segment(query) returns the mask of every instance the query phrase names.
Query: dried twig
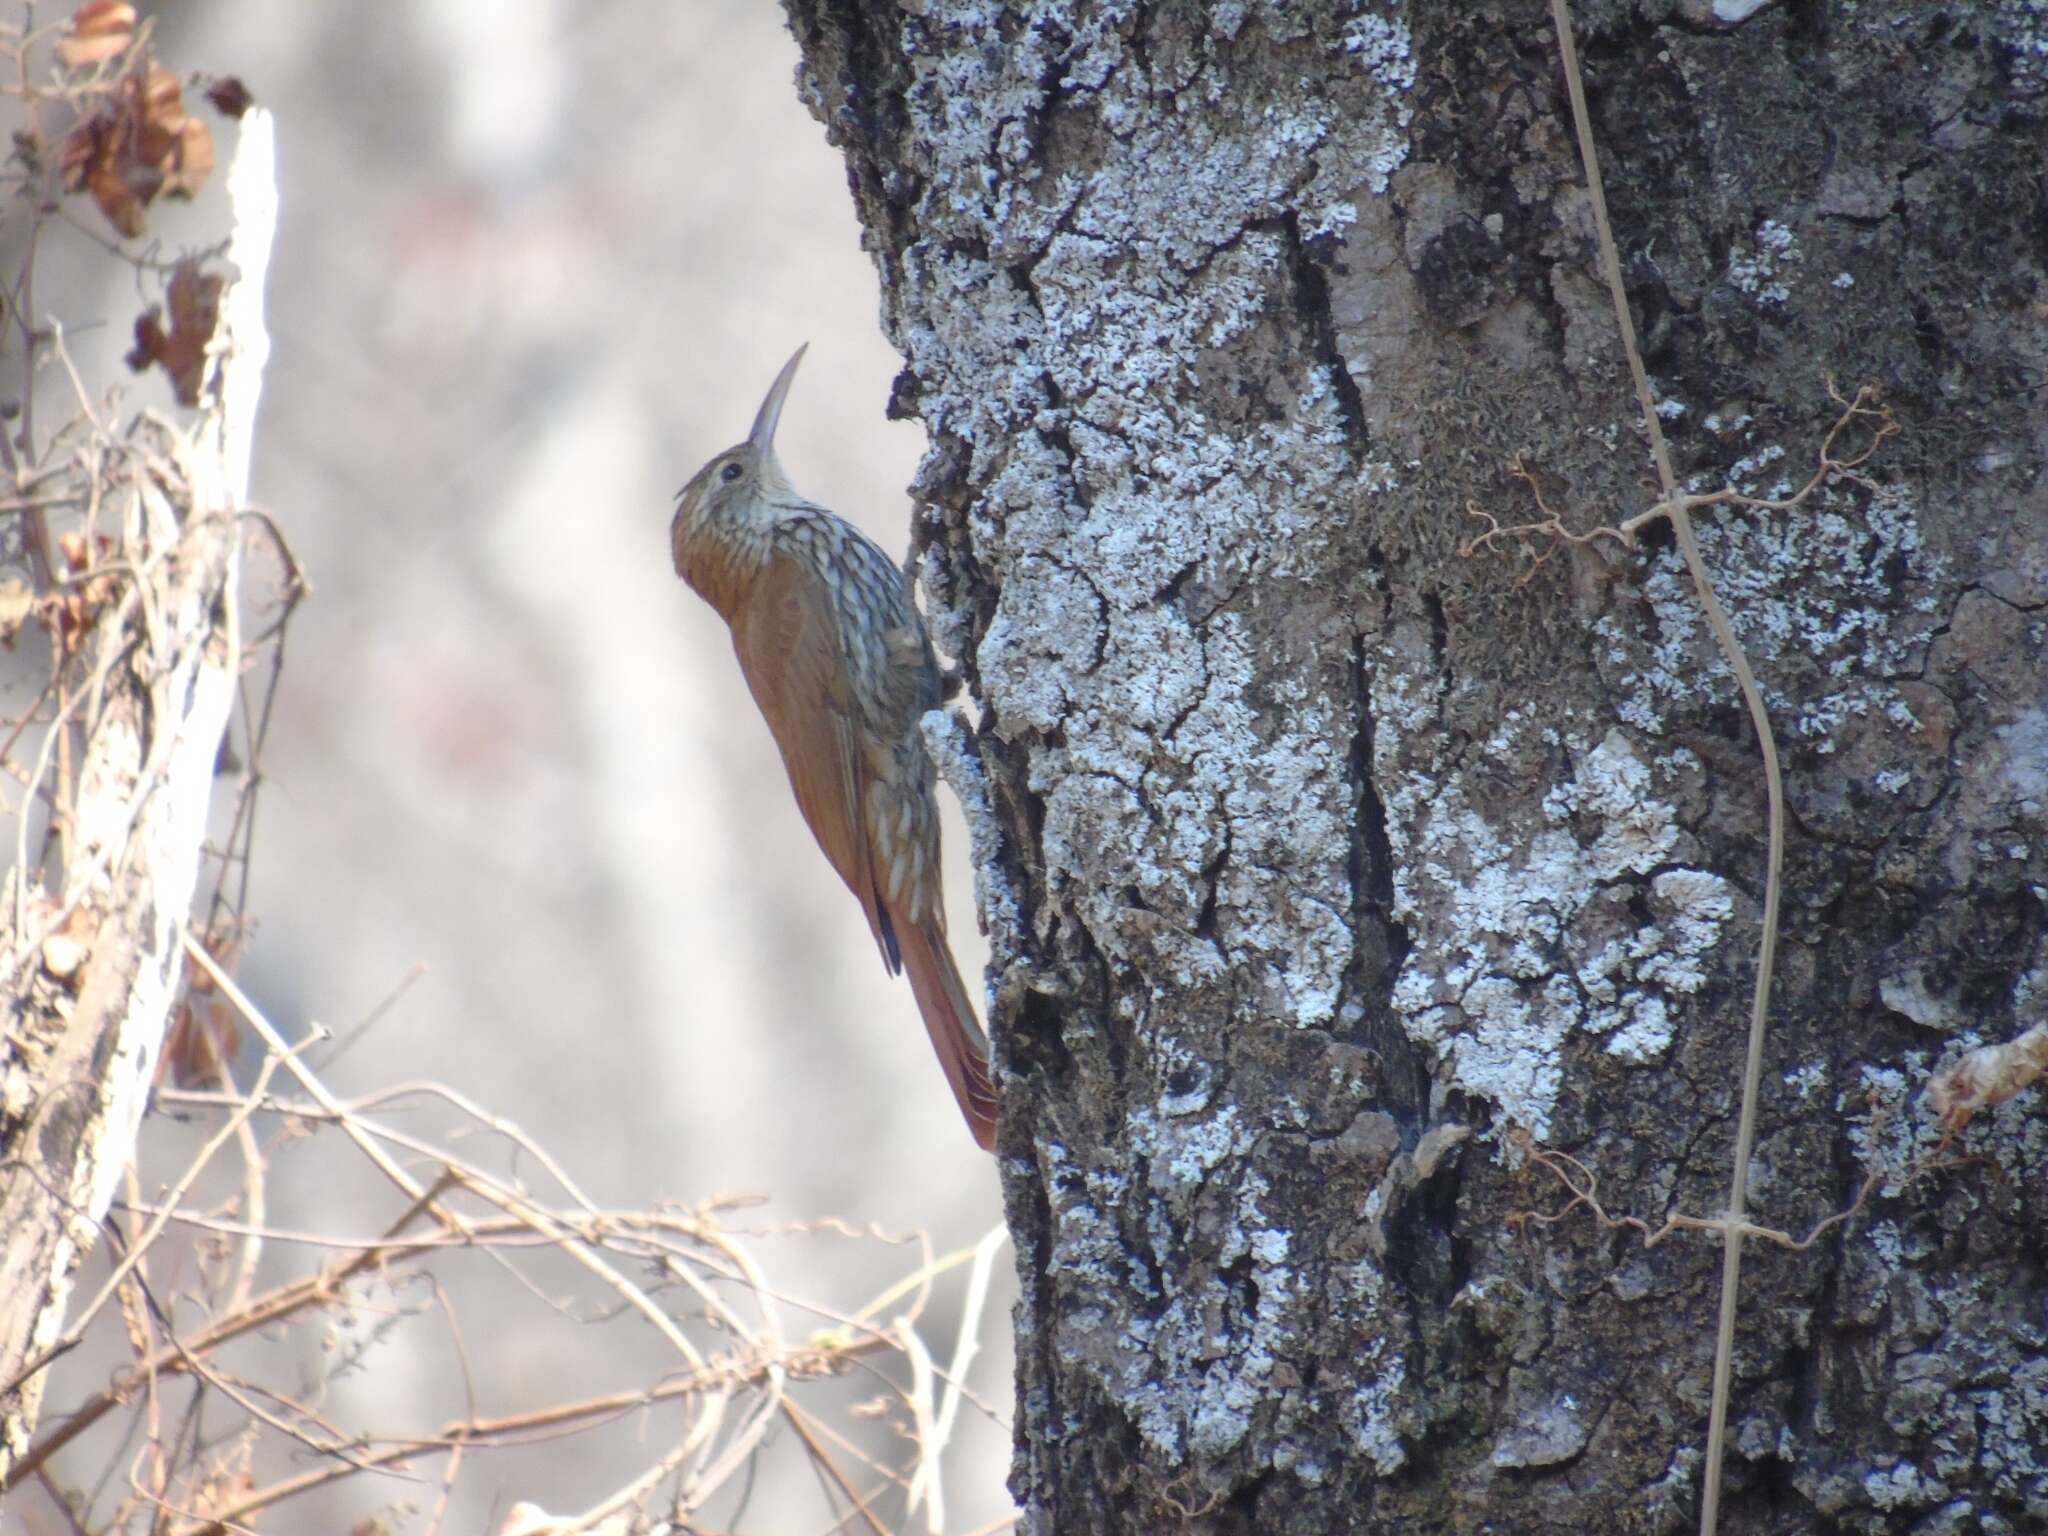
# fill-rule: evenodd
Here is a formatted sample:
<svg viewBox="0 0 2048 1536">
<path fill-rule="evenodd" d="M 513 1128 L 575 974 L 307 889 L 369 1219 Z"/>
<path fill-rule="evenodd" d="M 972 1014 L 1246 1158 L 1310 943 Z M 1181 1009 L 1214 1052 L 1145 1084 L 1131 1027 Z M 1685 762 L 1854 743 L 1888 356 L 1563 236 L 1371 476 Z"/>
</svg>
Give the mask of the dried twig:
<svg viewBox="0 0 2048 1536">
<path fill-rule="evenodd" d="M 1488 526 L 1460 544 L 1460 554 L 1469 558 L 1481 552 L 1501 553 L 1510 543 L 1530 563 L 1515 584 L 1522 587 L 1562 548 L 1589 548 L 1605 542 L 1631 548 L 1644 528 L 1658 521 L 1717 505 L 1758 512 L 1786 512 L 1799 508 L 1825 486 L 1839 479 L 1870 489 L 1875 487 L 1857 470 L 1890 438 L 1901 430 L 1896 417 L 1874 386 L 1861 385 L 1853 398 L 1844 398 L 1831 379 L 1825 388 L 1842 411 L 1821 440 L 1815 472 L 1795 493 L 1780 499 L 1753 497 L 1729 485 L 1710 493 L 1692 493 L 1668 497 L 1634 516 L 1574 532 L 1545 498 L 1539 478 L 1520 457 L 1510 463 L 1509 472 L 1526 485 L 1542 518 L 1506 526 L 1477 502 L 1467 501 L 1466 515 Z M 1840 437 L 1856 425 L 1868 429 L 1869 436 L 1854 453 L 1838 457 Z"/>
<path fill-rule="evenodd" d="M 258 1104 L 280 1059 L 267 1056 L 251 1096 L 203 1146 L 170 1191 L 161 1209 L 130 1244 L 128 1252 L 91 1301 L 77 1315 L 59 1339 L 25 1365 L 16 1377 L 0 1386 L 0 1394 L 13 1393 L 24 1379 L 44 1369 L 55 1359 L 75 1348 L 104 1305 L 116 1294 L 169 1221 L 173 1212 L 219 1149 L 239 1133 Z"/>
<path fill-rule="evenodd" d="M 1696 1216 L 1674 1211 L 1655 1227 L 1639 1216 L 1610 1214 L 1598 1198 L 1598 1178 L 1581 1160 L 1567 1153 L 1539 1146 L 1526 1131 L 1517 1127 L 1510 1139 L 1532 1164 L 1550 1171 L 1572 1196 L 1563 1206 L 1547 1211 L 1521 1211 L 1508 1218 L 1515 1227 L 1556 1225 L 1583 1207 L 1603 1229 L 1630 1229 L 1642 1236 L 1644 1249 L 1653 1248 L 1676 1231 L 1709 1231 L 1728 1237 L 1755 1237 L 1794 1251 L 1805 1251 L 1835 1227 L 1849 1221 L 1865 1207 L 1870 1196 L 1888 1175 L 1882 1166 L 1868 1171 L 1849 1204 L 1816 1223 L 1803 1237 L 1795 1238 L 1786 1230 L 1761 1226 L 1744 1219 Z"/>
<path fill-rule="evenodd" d="M 69 1343 L 62 1322 L 78 1262 L 118 1186 L 134 1144 L 183 964 L 176 937 L 189 906 L 238 659 L 235 509 L 244 495 L 264 337 L 261 309 L 275 205 L 268 117 L 253 111 L 245 120 L 230 175 L 235 273 L 196 280 L 216 296 L 220 313 L 187 314 L 178 356 L 180 416 L 141 412 L 124 421 L 116 396 L 89 387 L 71 355 L 62 318 L 38 312 L 34 285 L 43 229 L 67 195 L 89 196 L 126 235 L 151 196 L 190 190 L 212 162 L 211 130 L 178 107 L 179 78 L 148 56 L 149 29 L 104 3 L 67 18 L 55 69 L 42 53 L 55 37 L 30 23 L 0 36 L 0 91 L 20 109 L 12 140 L 26 231 L 1 309 L 20 342 L 19 411 L 0 446 L 30 584 L 26 604 L 10 605 L 8 639 L 34 625 L 49 682 L 0 757 L 28 739 L 32 766 L 4 765 L 23 785 L 0 951 L 31 1102 L 0 1107 L 0 1127 L 20 1168 L 0 1188 L 0 1382 L 0 1469 L 29 1441 L 50 1360 Z M 95 66 L 78 47 L 119 32 L 120 68 Z M 90 1310 L 141 1285 L 140 1270 L 121 1269 Z M 65 1107 L 57 1133 L 26 1142 L 19 1132 L 47 1120 L 46 1104 Z M 140 273 L 147 259 L 119 251 Z"/>
<path fill-rule="evenodd" d="M 166 1090 L 164 1098 L 189 1110 L 224 1115 L 199 1155 L 202 1162 L 259 1114 L 303 1116 L 383 1171 L 393 1149 L 442 1166 L 442 1176 L 408 1194 L 402 1214 L 381 1234 L 360 1238 L 278 1229 L 184 1206 L 199 1177 L 196 1163 L 156 1202 L 127 1202 L 140 1225 L 123 1268 L 131 1278 L 170 1229 L 195 1229 L 230 1239 L 329 1246 L 335 1257 L 315 1275 L 253 1292 L 232 1312 L 148 1346 L 100 1392 L 89 1394 L 24 1457 L 7 1485 L 36 1476 L 92 1426 L 138 1402 L 155 1404 L 161 1382 L 186 1376 L 263 1433 L 318 1456 L 318 1464 L 266 1485 L 242 1483 L 221 1467 L 195 1479 L 197 1447 L 150 1433 L 148 1471 L 133 1482 L 135 1515 L 180 1536 L 243 1528 L 283 1503 L 362 1475 L 418 1468 L 424 1457 L 442 1457 L 429 1523 L 451 1520 L 467 1455 L 594 1429 L 662 1405 L 684 1410 L 684 1425 L 645 1468 L 583 1512 L 532 1526 L 552 1532 L 599 1531 L 647 1506 L 657 1487 L 676 1479 L 672 1512 L 692 1517 L 760 1455 L 767 1425 L 780 1416 L 851 1516 L 875 1533 L 932 1504 L 937 1475 L 966 1395 L 961 1378 L 973 1354 L 1002 1233 L 999 1227 L 973 1247 L 922 1261 L 863 1307 L 849 1311 L 798 1301 L 835 1324 L 796 1342 L 775 1321 L 783 1297 L 743 1242 L 719 1227 L 709 1206 L 689 1211 L 616 1211 L 587 1201 L 566 1169 L 516 1127 L 439 1084 L 408 1083 L 353 1104 L 300 1077 L 308 1099 L 278 1099 L 268 1085 L 289 1063 L 275 1055 L 246 1091 Z M 571 1398 L 510 1413 L 485 1414 L 469 1385 L 465 1415 L 431 1430 L 361 1436 L 327 1423 L 314 1410 L 214 1361 L 224 1345 L 351 1305 L 357 1285 L 423 1272 L 464 1362 L 457 1302 L 420 1266 L 444 1251 L 482 1248 L 513 1264 L 521 1254 L 566 1254 L 606 1293 L 649 1321 L 677 1352 L 685 1367 L 639 1390 Z M 919 1432 L 900 1471 L 877 1462 L 791 1395 L 804 1383 L 893 1357 L 912 1377 L 891 1387 L 910 1406 Z M 379 1125 L 366 1112 L 397 1097 L 425 1097 L 494 1132 L 551 1175 L 567 1203 L 549 1205 L 439 1142 Z M 933 1365 L 915 1324 L 937 1282 L 961 1268 L 968 1271 L 964 1316 L 946 1372 Z M 690 1329 L 708 1325 L 717 1348 L 699 1340 L 626 1267 L 652 1258 L 692 1299 Z M 878 1485 L 863 1492 L 828 1443 L 878 1473 Z M 238 1265 L 226 1266 L 219 1295 L 229 1297 Z M 885 1517 L 878 1499 L 900 1499 L 902 1515 Z M 592 1314 L 586 1307 L 560 1310 L 576 1326 Z M 728 1289 L 752 1299 L 745 1309 L 732 1304 Z"/>
</svg>

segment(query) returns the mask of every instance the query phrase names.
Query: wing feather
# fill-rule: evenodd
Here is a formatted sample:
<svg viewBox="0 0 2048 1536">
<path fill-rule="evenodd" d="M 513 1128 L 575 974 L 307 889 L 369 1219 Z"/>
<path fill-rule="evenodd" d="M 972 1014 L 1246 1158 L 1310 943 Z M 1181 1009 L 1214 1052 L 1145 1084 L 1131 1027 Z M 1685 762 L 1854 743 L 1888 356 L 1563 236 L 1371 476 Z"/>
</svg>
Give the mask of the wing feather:
<svg viewBox="0 0 2048 1536">
<path fill-rule="evenodd" d="M 865 727 L 849 679 L 834 607 L 823 579 L 800 560 L 780 553 L 773 557 L 732 619 L 732 636 L 743 674 L 780 750 L 799 808 L 826 857 L 861 904 L 884 960 L 892 972 L 899 967 L 893 935 L 877 902 L 872 846 L 863 810 L 867 797 L 867 771 L 859 743 Z"/>
</svg>

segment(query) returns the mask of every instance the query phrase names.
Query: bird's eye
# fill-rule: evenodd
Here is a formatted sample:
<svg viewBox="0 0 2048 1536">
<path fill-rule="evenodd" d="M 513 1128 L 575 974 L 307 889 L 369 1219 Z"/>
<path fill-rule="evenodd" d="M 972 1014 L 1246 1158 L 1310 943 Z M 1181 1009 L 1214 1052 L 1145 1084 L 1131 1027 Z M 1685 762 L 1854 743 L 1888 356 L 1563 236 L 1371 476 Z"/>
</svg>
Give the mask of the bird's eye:
<svg viewBox="0 0 2048 1536">
<path fill-rule="evenodd" d="M 743 472 L 742 467 L 738 462 L 725 464 L 720 473 L 721 482 L 730 483 L 740 478 Z"/>
</svg>

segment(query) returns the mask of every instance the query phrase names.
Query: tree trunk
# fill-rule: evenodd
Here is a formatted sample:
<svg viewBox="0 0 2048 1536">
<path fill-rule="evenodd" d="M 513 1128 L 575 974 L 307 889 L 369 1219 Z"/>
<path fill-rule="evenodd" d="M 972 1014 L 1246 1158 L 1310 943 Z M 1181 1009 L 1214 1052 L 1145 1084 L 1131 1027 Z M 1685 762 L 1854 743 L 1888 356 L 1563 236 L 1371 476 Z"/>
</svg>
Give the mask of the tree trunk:
<svg viewBox="0 0 2048 1536">
<path fill-rule="evenodd" d="M 1002 1166 L 1022 1279 L 1015 1490 L 1035 1531 L 1682 1530 L 1697 1520 L 1722 1255 L 1713 1234 L 1682 1229 L 1652 1247 L 1565 1190 L 1577 1158 L 1608 1217 L 1715 1216 L 1725 1208 L 1764 884 L 1766 799 L 1759 747 L 1664 524 L 1631 548 L 1535 535 L 1468 551 L 1485 521 L 1611 524 L 1656 502 L 1545 7 L 1039 4 L 789 0 L 806 97 L 846 157 L 904 368 L 892 403 L 932 436 L 916 485 L 928 602 L 983 711 L 977 741 L 1003 843 L 983 872 L 1005 1093 Z M 2048 498 L 2043 491 L 2043 55 L 2019 8 L 1667 3 L 1580 7 L 1587 86 L 1631 304 L 1684 485 L 1792 498 L 1859 385 L 1877 385 L 1903 431 L 1784 511 L 1718 506 L 1697 513 L 1707 564 L 1771 707 L 1791 803 L 1783 930 L 1749 1203 L 1756 1221 L 1800 1235 L 1881 1179 L 1857 1214 L 1802 1251 L 1752 1238 L 1742 1285 L 1723 1530 L 2019 1530 L 2048 1518 L 2048 1245 L 2038 1218 L 2048 1133 L 2036 1093 L 1987 1111 L 1944 1148 L 1922 1086 L 1968 1046 L 2010 1038 L 2048 1011 Z M 1881 417 L 1857 415 L 1833 443 L 1837 461 L 1872 446 Z"/>
<path fill-rule="evenodd" d="M 262 297 L 276 215 L 271 118 L 255 110 L 245 116 L 229 186 L 236 221 L 217 313 L 189 342 L 198 412 L 181 425 L 145 412 L 120 431 L 92 416 L 93 401 L 71 400 L 69 409 L 87 412 L 45 443 L 22 434 L 18 497 L 39 500 L 52 535 L 77 540 L 66 582 L 37 596 L 70 612 L 84 632 L 68 642 L 52 705 L 33 706 L 14 739 L 41 725 L 52 733 L 33 782 L 51 801 L 56 857 L 47 881 L 31 860 L 11 868 L 1 925 L 9 1033 L 0 1047 L 0 1158 L 0 1205 L 0 1480 L 29 1448 L 50 1363 L 78 1340 L 74 1287 L 134 1148 L 185 968 L 184 934 L 205 847 L 215 774 L 239 673 L 238 559 L 256 406 L 268 349 Z M 26 822 L 35 808 L 33 791 L 15 813 Z M 60 731 L 82 744 L 74 765 Z M 175 327 L 190 323 L 172 301 Z M 18 827 L 20 850 L 35 841 Z"/>
</svg>

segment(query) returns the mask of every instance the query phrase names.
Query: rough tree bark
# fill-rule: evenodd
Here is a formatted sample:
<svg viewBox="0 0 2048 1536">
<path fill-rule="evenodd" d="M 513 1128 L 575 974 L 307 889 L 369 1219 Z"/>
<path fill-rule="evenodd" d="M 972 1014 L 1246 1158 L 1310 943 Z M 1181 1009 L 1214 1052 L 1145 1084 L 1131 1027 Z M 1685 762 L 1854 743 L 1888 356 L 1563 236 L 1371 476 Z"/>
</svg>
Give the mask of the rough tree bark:
<svg viewBox="0 0 2048 1536">
<path fill-rule="evenodd" d="M 1609 1213 L 1714 1215 L 1724 1206 L 1762 891 L 1766 802 L 1758 748 L 1664 530 L 1635 550 L 1562 551 L 1542 565 L 1462 549 L 1470 499 L 1508 524 L 1538 515 L 1514 459 L 1579 528 L 1656 500 L 1596 250 L 1549 18 L 1543 6 L 788 0 L 806 97 L 845 157 L 904 368 L 892 407 L 923 419 L 933 443 L 915 484 L 928 601 L 983 710 L 977 744 L 1003 840 L 983 874 L 1006 1101 L 1001 1163 L 1022 1277 L 1015 1488 L 1035 1531 L 1682 1530 L 1696 1519 L 1720 1259 L 1715 1239 L 1683 1232 L 1651 1248 L 1580 1206 L 1548 1226 L 1517 1217 L 1567 1204 L 1545 1149 L 1581 1159 Z M 1700 536 L 1776 719 L 1791 806 L 1784 931 L 1750 1204 L 1761 1223 L 1804 1232 L 1885 1170 L 1867 1206 L 1804 1252 L 1753 1241 L 1745 1270 L 1724 1530 L 2024 1530 L 2048 1519 L 2048 1247 L 2039 1218 L 2048 1130 L 2036 1093 L 1978 1117 L 1943 1159 L 1923 1083 L 1967 1046 L 2011 1037 L 2048 1010 L 2048 518 L 2042 137 L 2048 37 L 2029 7 L 1611 0 L 1578 8 L 1589 91 L 1632 304 L 1684 480 L 1781 496 L 1808 478 L 1845 392 L 1876 384 L 1904 429 L 1863 468 L 1785 513 L 1705 512 Z"/>
</svg>

